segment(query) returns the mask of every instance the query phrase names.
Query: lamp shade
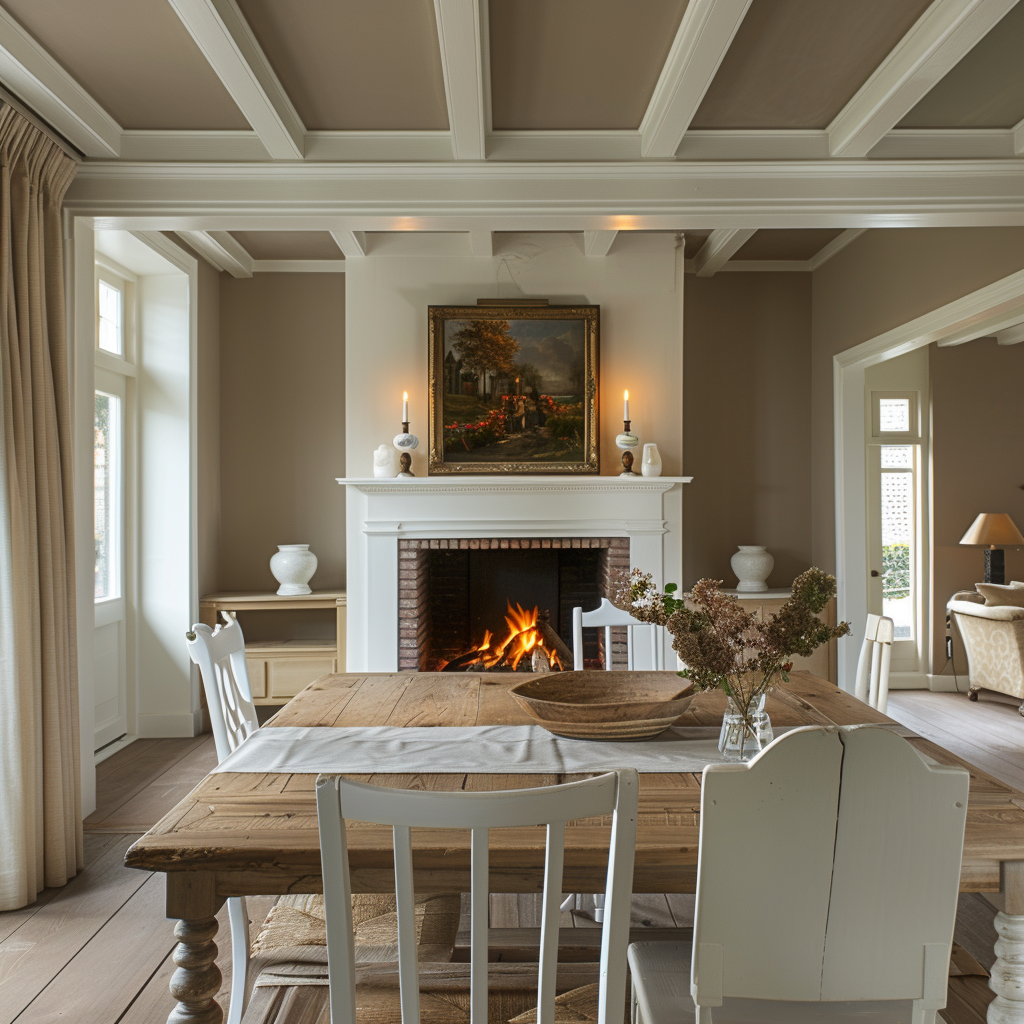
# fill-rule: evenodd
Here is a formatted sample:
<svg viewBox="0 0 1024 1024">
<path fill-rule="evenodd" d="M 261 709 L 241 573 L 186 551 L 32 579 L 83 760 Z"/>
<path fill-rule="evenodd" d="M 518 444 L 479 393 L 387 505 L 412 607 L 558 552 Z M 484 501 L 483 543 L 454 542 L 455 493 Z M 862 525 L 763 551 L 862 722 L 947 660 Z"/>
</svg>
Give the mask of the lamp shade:
<svg viewBox="0 0 1024 1024">
<path fill-rule="evenodd" d="M 983 513 L 978 515 L 960 541 L 960 545 L 997 546 L 1013 546 L 1024 545 L 1024 537 L 1007 513 Z"/>
</svg>

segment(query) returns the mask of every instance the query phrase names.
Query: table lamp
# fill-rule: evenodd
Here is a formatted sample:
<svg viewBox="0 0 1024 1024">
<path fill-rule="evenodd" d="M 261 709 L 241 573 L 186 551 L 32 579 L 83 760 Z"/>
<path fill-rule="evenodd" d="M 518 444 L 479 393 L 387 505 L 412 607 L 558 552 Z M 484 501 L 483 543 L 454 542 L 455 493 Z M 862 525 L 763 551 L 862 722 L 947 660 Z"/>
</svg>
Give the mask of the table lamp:
<svg viewBox="0 0 1024 1024">
<path fill-rule="evenodd" d="M 1024 545 L 1024 537 L 1007 513 L 983 513 L 978 515 L 959 543 L 963 545 L 974 546 L 986 546 L 984 579 L 985 583 L 1005 584 L 1004 556 L 1003 547 Z"/>
</svg>

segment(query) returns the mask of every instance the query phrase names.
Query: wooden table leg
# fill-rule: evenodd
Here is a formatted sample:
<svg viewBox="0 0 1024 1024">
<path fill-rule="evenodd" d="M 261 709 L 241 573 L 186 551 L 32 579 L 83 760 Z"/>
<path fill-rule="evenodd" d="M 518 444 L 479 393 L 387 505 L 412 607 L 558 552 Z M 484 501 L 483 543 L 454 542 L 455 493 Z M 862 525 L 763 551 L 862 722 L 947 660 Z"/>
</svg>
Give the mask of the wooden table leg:
<svg viewBox="0 0 1024 1024">
<path fill-rule="evenodd" d="M 1003 911 L 996 914 L 995 925 L 999 937 L 995 945 L 997 959 L 992 969 L 989 985 L 996 995 L 987 1012 L 988 1024 L 1024 1024 L 1024 861 L 1002 863 L 1002 890 L 1005 902 Z"/>
<path fill-rule="evenodd" d="M 166 916 L 179 919 L 173 931 L 179 942 L 172 954 L 177 968 L 170 981 L 170 993 L 178 1003 L 168 1018 L 168 1024 L 222 1024 L 224 1015 L 215 998 L 222 981 L 221 971 L 215 963 L 219 951 L 213 939 L 219 926 L 215 916 L 225 898 L 216 896 L 214 876 L 210 873 L 185 871 L 167 873 Z"/>
</svg>

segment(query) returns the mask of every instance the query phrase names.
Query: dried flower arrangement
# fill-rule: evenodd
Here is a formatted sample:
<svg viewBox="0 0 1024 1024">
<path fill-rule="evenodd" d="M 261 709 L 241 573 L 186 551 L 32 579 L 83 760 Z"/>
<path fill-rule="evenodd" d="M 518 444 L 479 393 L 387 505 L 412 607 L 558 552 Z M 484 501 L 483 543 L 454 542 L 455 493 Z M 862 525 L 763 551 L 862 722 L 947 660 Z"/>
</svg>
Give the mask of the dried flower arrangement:
<svg viewBox="0 0 1024 1024">
<path fill-rule="evenodd" d="M 746 728 L 753 736 L 755 715 L 762 697 L 781 679 L 787 681 L 793 655 L 808 656 L 820 645 L 850 633 L 850 624 L 844 621 L 832 627 L 817 617 L 836 593 L 835 578 L 814 566 L 797 576 L 792 585 L 792 597 L 777 611 L 763 621 L 744 609 L 737 599 L 721 592 L 722 581 L 701 578 L 689 593 L 677 598 L 678 586 L 669 583 L 660 594 L 650 574 L 635 569 L 620 578 L 613 592 L 613 602 L 641 621 L 666 626 L 673 639 L 673 648 L 686 667 L 680 674 L 692 680 L 698 690 L 723 689 Z"/>
</svg>

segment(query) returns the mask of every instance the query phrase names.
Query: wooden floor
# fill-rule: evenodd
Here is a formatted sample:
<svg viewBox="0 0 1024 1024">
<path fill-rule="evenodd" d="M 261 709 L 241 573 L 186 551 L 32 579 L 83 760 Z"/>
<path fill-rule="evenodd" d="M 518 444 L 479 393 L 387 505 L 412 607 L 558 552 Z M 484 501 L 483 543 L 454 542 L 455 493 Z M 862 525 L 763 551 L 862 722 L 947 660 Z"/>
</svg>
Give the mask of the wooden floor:
<svg viewBox="0 0 1024 1024">
<path fill-rule="evenodd" d="M 100 764 L 97 770 L 98 808 L 86 823 L 86 869 L 63 888 L 45 890 L 31 907 L 0 915 L 0 1024 L 57 1024 L 163 1024 L 170 1009 L 168 981 L 173 969 L 171 924 L 163 916 L 163 877 L 123 867 L 122 858 L 128 846 L 202 779 L 217 761 L 211 735 L 192 739 L 138 740 Z M 955 752 L 1013 786 L 1024 789 L 1024 722 L 1013 705 L 993 698 L 970 704 L 964 695 L 904 691 L 890 694 L 890 714 L 916 731 Z M 956 939 L 986 969 L 994 962 L 992 906 L 980 896 L 961 896 Z M 642 896 L 634 899 L 633 927 L 654 938 L 659 931 L 692 925 L 692 896 Z M 540 927 L 535 896 L 493 896 L 490 926 L 499 930 Z M 951 1003 L 944 1015 L 952 1024 L 981 1024 L 987 991 L 977 984 L 970 989 L 951 989 Z M 563 926 L 594 929 L 589 897 L 582 897 L 582 913 L 564 915 Z M 227 940 L 218 962 L 225 977 L 219 1000 L 226 1006 L 231 971 Z M 254 932 L 272 904 L 272 898 L 249 899 Z M 226 933 L 226 915 L 222 910 L 221 930 Z"/>
</svg>

